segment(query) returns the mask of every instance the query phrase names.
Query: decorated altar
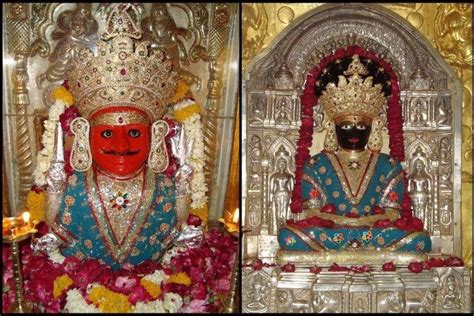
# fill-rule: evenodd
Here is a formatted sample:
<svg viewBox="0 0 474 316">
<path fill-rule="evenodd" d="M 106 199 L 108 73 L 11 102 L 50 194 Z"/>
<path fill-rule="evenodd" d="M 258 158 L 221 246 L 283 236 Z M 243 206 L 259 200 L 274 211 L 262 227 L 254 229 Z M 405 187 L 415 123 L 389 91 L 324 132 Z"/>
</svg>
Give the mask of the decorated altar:
<svg viewBox="0 0 474 316">
<path fill-rule="evenodd" d="M 461 125 L 470 127 L 471 97 L 461 91 L 470 84 L 472 57 L 469 47 L 450 36 L 456 34 L 471 38 L 470 5 L 388 4 L 384 5 L 354 4 L 301 5 L 297 4 L 245 4 L 243 8 L 243 56 L 244 60 L 243 107 L 246 113 L 243 224 L 242 310 L 249 312 L 351 312 L 471 312 L 472 253 L 470 233 L 472 148 L 468 134 L 461 133 Z M 453 21 L 459 22 L 460 29 L 449 28 Z M 435 47 L 426 38 L 434 39 Z"/>
<path fill-rule="evenodd" d="M 238 179 L 232 166 L 238 165 L 237 87 L 235 83 L 238 37 L 236 33 L 238 6 L 223 4 L 182 4 L 178 3 L 134 4 L 129 3 L 95 4 L 56 3 L 52 4 L 5 4 L 3 20 L 8 29 L 3 38 L 8 45 L 4 50 L 5 86 L 10 102 L 4 102 L 4 175 L 3 244 L 3 312 L 155 312 L 178 313 L 236 311 L 239 222 Z"/>
</svg>

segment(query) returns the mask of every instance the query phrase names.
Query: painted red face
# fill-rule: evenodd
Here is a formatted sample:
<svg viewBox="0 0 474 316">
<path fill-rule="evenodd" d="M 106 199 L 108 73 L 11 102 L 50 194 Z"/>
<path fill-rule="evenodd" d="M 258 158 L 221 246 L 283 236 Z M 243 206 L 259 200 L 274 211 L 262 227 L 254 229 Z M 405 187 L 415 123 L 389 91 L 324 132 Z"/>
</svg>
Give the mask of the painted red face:
<svg viewBox="0 0 474 316">
<path fill-rule="evenodd" d="M 148 157 L 150 145 L 150 124 L 135 123 L 134 124 L 120 125 L 99 124 L 91 126 L 90 141 L 93 160 L 100 168 L 109 173 L 120 176 L 130 175 L 142 167 Z"/>
</svg>

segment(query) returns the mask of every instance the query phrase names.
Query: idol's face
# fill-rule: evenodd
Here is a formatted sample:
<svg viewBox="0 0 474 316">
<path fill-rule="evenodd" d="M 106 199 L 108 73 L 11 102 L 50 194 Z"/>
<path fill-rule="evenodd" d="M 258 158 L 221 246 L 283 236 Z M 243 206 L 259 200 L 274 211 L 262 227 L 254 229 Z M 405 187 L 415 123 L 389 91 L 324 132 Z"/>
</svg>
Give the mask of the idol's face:
<svg viewBox="0 0 474 316">
<path fill-rule="evenodd" d="M 132 122 L 132 124 L 119 125 L 107 124 L 102 124 L 92 125 L 90 136 L 91 150 L 94 162 L 103 170 L 111 174 L 121 176 L 126 176 L 132 174 L 143 166 L 148 157 L 150 145 L 150 124 L 146 123 Z"/>
<path fill-rule="evenodd" d="M 336 132 L 339 145 L 344 149 L 353 150 L 360 150 L 364 149 L 368 142 L 371 130 L 371 125 L 367 122 L 361 120 L 357 121 L 351 120 L 342 120 L 336 123 Z"/>
</svg>

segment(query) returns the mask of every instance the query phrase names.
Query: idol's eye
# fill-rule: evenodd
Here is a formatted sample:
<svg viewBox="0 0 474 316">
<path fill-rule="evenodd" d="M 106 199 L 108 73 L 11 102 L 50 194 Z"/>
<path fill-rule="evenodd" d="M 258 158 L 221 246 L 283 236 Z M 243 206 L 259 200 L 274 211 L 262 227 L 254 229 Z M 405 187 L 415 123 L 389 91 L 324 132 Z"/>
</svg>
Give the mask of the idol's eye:
<svg viewBox="0 0 474 316">
<path fill-rule="evenodd" d="M 128 131 L 128 135 L 133 138 L 136 138 L 140 136 L 141 135 L 140 131 L 136 129 L 133 129 Z"/>
<path fill-rule="evenodd" d="M 341 128 L 344 130 L 349 130 L 353 128 L 352 124 L 344 124 L 340 126 L 342 127 Z"/>
<path fill-rule="evenodd" d="M 359 130 L 366 130 L 367 128 L 367 126 L 361 124 L 357 124 L 356 128 Z"/>
<path fill-rule="evenodd" d="M 101 136 L 105 138 L 109 138 L 112 137 L 113 133 L 111 130 L 106 130 L 102 132 L 101 135 Z"/>
</svg>

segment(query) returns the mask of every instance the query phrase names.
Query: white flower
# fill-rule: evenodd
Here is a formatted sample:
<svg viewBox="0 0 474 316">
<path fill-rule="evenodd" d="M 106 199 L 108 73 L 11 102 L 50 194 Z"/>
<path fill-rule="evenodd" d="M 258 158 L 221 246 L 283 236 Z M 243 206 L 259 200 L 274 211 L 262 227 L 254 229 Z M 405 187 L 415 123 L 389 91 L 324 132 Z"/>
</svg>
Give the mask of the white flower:
<svg viewBox="0 0 474 316">
<path fill-rule="evenodd" d="M 55 263 L 63 264 L 62 263 L 64 262 L 65 258 L 60 252 L 58 249 L 49 254 L 49 259 Z"/>
<path fill-rule="evenodd" d="M 38 153 L 37 160 L 36 168 L 33 173 L 35 184 L 40 186 L 46 184 L 46 174 L 50 167 L 52 158 L 53 158 L 54 154 L 55 131 L 56 125 L 59 120 L 59 116 L 64 112 L 66 105 L 64 101 L 60 100 L 56 100 L 49 110 L 48 119 L 44 123 L 45 130 L 42 136 L 43 149 Z"/>
<path fill-rule="evenodd" d="M 174 109 L 175 111 L 186 107 L 190 105 L 196 104 L 194 103 L 196 102 L 191 99 L 185 99 L 174 105 Z"/>
<path fill-rule="evenodd" d="M 169 292 L 171 293 L 166 293 L 164 296 L 164 307 L 168 312 L 173 313 L 177 312 L 180 307 L 182 306 L 183 302 L 182 297 L 175 293 L 173 293 Z"/>
<path fill-rule="evenodd" d="M 188 248 L 185 246 L 174 246 L 165 253 L 163 257 L 161 262 L 165 265 L 169 265 L 172 258 L 174 257 L 181 252 L 185 251 Z"/>
<path fill-rule="evenodd" d="M 65 310 L 70 313 L 101 313 L 101 311 L 93 305 L 89 305 L 82 296 L 82 295 L 78 289 L 72 289 L 67 292 L 66 297 L 67 295 L 66 299 Z"/>
<path fill-rule="evenodd" d="M 151 274 L 147 275 L 142 278 L 142 279 L 155 283 L 156 285 L 160 285 L 163 280 L 167 280 L 168 278 L 168 276 L 161 270 L 156 270 Z"/>
<path fill-rule="evenodd" d="M 166 313 L 166 311 L 164 307 L 163 301 L 159 300 L 154 300 L 156 301 L 146 302 L 137 302 L 133 310 L 133 313 Z"/>
</svg>

